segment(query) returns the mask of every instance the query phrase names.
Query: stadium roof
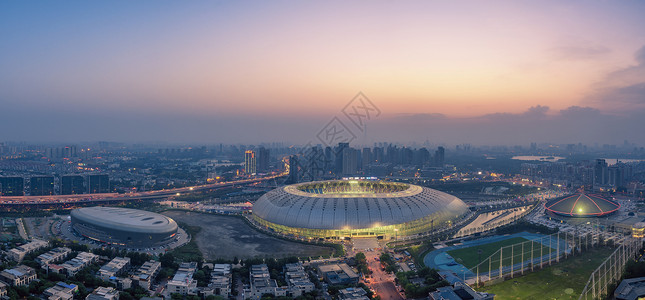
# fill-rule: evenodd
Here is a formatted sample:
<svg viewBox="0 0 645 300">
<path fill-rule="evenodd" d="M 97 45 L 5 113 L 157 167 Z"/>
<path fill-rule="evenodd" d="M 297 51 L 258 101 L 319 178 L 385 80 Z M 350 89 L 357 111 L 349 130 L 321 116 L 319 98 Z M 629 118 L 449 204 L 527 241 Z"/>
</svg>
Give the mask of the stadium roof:
<svg viewBox="0 0 645 300">
<path fill-rule="evenodd" d="M 73 210 L 71 213 L 72 218 L 91 224 L 107 228 L 118 230 L 134 232 L 157 233 L 163 233 L 177 231 L 177 225 L 175 221 L 168 217 L 156 213 L 140 210 L 115 207 L 87 207 Z"/>
<path fill-rule="evenodd" d="M 323 181 L 298 184 L 275 189 L 263 195 L 253 206 L 253 212 L 257 217 L 272 223 L 295 228 L 322 229 L 329 229 L 334 230 L 367 228 L 405 223 L 434 215 L 439 219 L 451 219 L 463 214 L 467 211 L 467 205 L 457 197 L 435 190 L 419 186 L 396 183 L 356 181 Z"/>
<path fill-rule="evenodd" d="M 602 196 L 594 194 L 577 193 L 575 194 L 557 198 L 546 203 L 545 208 L 546 210 L 560 215 L 578 217 L 591 217 L 604 216 L 612 213 L 616 211 L 620 208 L 620 204 L 602 197 Z"/>
</svg>

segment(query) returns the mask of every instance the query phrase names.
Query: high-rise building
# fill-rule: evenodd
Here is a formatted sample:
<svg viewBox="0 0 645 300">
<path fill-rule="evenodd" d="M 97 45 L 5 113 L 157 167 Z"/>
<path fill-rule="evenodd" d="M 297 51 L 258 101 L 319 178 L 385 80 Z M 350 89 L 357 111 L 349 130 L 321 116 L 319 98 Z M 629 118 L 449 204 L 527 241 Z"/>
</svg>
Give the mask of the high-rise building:
<svg viewBox="0 0 645 300">
<path fill-rule="evenodd" d="M 244 164 L 246 174 L 252 174 L 257 173 L 257 166 L 256 155 L 255 151 L 251 150 L 247 150 L 246 152 L 245 150 L 245 166 Z"/>
<path fill-rule="evenodd" d="M 369 164 L 373 162 L 372 152 L 370 148 L 363 148 L 362 153 L 362 169 L 365 170 L 365 169 Z"/>
<path fill-rule="evenodd" d="M 54 176 L 40 176 L 36 177 L 30 177 L 30 195 L 35 196 L 54 195 Z"/>
<path fill-rule="evenodd" d="M 340 143 L 339 143 L 335 150 L 335 170 L 336 174 L 340 174 L 343 173 L 343 165 L 344 165 L 343 161 L 343 157 L 344 149 L 349 148 L 349 143 L 346 143 L 342 142 Z"/>
<path fill-rule="evenodd" d="M 618 163 L 607 168 L 608 174 L 608 180 L 607 184 L 612 187 L 617 188 L 624 187 L 631 179 L 633 171 L 631 166 L 623 163 Z"/>
<path fill-rule="evenodd" d="M 67 195 L 82 194 L 85 192 L 84 181 L 84 177 L 77 175 L 71 175 L 67 176 L 61 176 L 61 195 Z"/>
<path fill-rule="evenodd" d="M 423 165 L 427 164 L 430 160 L 430 152 L 425 148 L 421 148 L 415 151 L 415 164 L 419 165 Z"/>
<path fill-rule="evenodd" d="M 0 196 L 24 196 L 24 179 L 21 177 L 0 177 Z"/>
<path fill-rule="evenodd" d="M 347 147 L 343 149 L 342 158 L 343 167 L 342 168 L 342 174 L 347 175 L 355 175 L 358 171 L 358 150 L 353 148 Z"/>
<path fill-rule="evenodd" d="M 384 149 L 381 147 L 375 147 L 373 152 L 374 156 L 373 160 L 378 163 L 382 163 L 386 162 L 384 160 L 385 156 L 384 153 Z"/>
<path fill-rule="evenodd" d="M 54 147 L 45 149 L 45 156 L 50 159 L 56 159 L 69 158 L 76 157 L 77 155 L 77 146 L 73 145 L 72 146 L 58 147 Z"/>
<path fill-rule="evenodd" d="M 258 148 L 257 163 L 257 172 L 268 172 L 269 170 L 269 162 L 270 150 L 263 147 Z"/>
<path fill-rule="evenodd" d="M 324 160 L 323 169 L 325 173 L 328 173 L 333 172 L 334 162 L 334 160 L 333 151 L 331 147 L 327 146 L 324 151 Z"/>
<path fill-rule="evenodd" d="M 443 167 L 445 162 L 445 148 L 440 146 L 435 152 L 435 158 L 434 156 L 435 161 L 435 165 L 439 167 Z"/>
<path fill-rule="evenodd" d="M 596 161 L 594 165 L 594 171 L 593 184 L 594 188 L 603 186 L 607 185 L 608 179 L 608 166 L 605 160 L 603 159 L 596 159 Z"/>
<path fill-rule="evenodd" d="M 89 175 L 88 178 L 88 193 L 92 194 L 99 193 L 108 193 L 110 192 L 110 188 L 109 179 L 108 175 Z"/>
<path fill-rule="evenodd" d="M 289 158 L 288 162 L 289 174 L 287 181 L 289 183 L 297 183 L 299 180 L 298 163 L 298 159 L 296 155 L 290 155 Z"/>
</svg>

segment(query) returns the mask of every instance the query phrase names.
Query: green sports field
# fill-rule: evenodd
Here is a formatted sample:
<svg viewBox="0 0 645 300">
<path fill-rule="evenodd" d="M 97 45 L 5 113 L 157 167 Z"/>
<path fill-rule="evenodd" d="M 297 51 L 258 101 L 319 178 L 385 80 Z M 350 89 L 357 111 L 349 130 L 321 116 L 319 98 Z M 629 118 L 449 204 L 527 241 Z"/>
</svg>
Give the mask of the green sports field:
<svg viewBox="0 0 645 300">
<path fill-rule="evenodd" d="M 479 262 L 480 257 L 477 251 L 481 250 L 481 258 L 482 262 L 487 262 L 487 258 L 496 252 L 502 247 L 514 245 L 511 250 L 511 247 L 504 248 L 502 265 L 507 266 L 521 262 L 523 253 L 524 257 L 524 261 L 529 262 L 532 256 L 531 251 L 532 249 L 534 258 L 540 257 L 540 253 L 547 255 L 550 251 L 555 252 L 556 250 L 537 242 L 531 243 L 527 239 L 520 237 L 515 237 L 504 240 L 487 244 L 447 251 L 447 253 L 451 256 L 459 263 L 470 269 L 476 266 Z M 492 257 L 490 265 L 493 270 L 499 268 L 499 256 Z M 484 263 L 479 269 L 480 274 L 488 271 L 489 263 Z M 528 242 L 522 246 L 521 242 Z M 513 255 L 511 258 L 511 252 Z"/>
<path fill-rule="evenodd" d="M 615 249 L 602 247 L 604 248 L 599 248 L 591 249 L 581 254 L 561 261 L 543 269 L 490 286 L 479 288 L 478 291 L 492 293 L 496 295 L 495 300 L 516 299 L 578 299 L 591 274 Z"/>
</svg>

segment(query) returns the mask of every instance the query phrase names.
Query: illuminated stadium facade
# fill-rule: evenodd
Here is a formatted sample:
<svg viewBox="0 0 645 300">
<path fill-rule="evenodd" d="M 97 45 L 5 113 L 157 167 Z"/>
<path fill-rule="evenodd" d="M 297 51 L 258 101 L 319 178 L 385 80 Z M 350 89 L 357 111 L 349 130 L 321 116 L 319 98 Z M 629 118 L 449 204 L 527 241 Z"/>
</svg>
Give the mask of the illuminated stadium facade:
<svg viewBox="0 0 645 300">
<path fill-rule="evenodd" d="M 146 211 L 132 209 L 113 207 L 88 207 L 76 209 L 71 211 L 71 216 L 72 228 L 81 235 L 90 239 L 104 243 L 137 248 L 142 248 L 159 246 L 167 244 L 172 241 L 178 229 L 177 223 L 172 219 L 162 215 Z"/>
<path fill-rule="evenodd" d="M 620 208 L 620 204 L 605 198 L 599 195 L 593 194 L 578 193 L 554 199 L 545 203 L 545 211 L 553 213 L 558 215 L 570 217 L 602 217 L 614 213 Z"/>
<path fill-rule="evenodd" d="M 333 238 L 379 236 L 387 239 L 418 234 L 450 226 L 465 216 L 469 210 L 466 204 L 457 197 L 435 190 L 414 185 L 379 181 L 366 181 L 345 180 L 341 181 L 318 181 L 291 185 L 275 189 L 263 195 L 253 206 L 253 218 L 260 225 L 279 233 L 292 236 L 307 238 Z"/>
</svg>

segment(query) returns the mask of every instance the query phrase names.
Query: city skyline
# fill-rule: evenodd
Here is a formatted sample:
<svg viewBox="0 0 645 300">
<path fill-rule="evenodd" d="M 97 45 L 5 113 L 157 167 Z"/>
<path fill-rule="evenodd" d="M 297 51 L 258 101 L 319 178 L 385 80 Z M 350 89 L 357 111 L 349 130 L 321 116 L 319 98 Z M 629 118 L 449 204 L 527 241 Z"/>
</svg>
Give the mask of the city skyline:
<svg viewBox="0 0 645 300">
<path fill-rule="evenodd" d="M 357 133 L 359 143 L 368 144 L 397 137 L 398 142 L 430 140 L 437 143 L 524 144 L 529 142 L 576 143 L 618 143 L 642 140 L 645 108 L 645 49 L 643 4 L 632 2 L 525 2 L 497 1 L 491 3 L 447 2 L 414 2 L 404 4 L 383 2 L 315 3 L 276 2 L 271 4 L 257 2 L 125 3 L 110 4 L 71 2 L 65 4 L 31 3 L 0 3 L 0 33 L 7 38 L 0 49 L 0 103 L 3 107 L 1 126 L 14 129 L 3 134 L 2 140 L 35 142 L 70 141 L 177 142 L 181 143 L 202 142 L 248 143 L 282 141 L 297 144 L 308 143 L 361 90 L 383 113 L 368 124 L 367 131 Z"/>
</svg>

